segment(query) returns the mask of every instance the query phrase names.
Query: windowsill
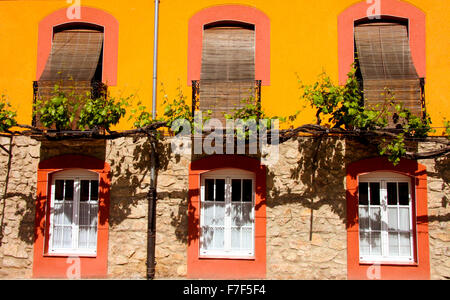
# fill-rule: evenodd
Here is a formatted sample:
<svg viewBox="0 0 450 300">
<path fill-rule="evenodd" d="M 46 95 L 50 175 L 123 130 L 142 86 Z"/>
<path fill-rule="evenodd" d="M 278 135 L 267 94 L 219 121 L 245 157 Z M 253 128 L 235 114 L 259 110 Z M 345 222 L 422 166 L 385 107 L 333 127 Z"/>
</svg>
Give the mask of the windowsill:
<svg viewBox="0 0 450 300">
<path fill-rule="evenodd" d="M 255 260 L 255 256 L 233 256 L 215 255 L 199 255 L 199 259 L 203 259 L 206 260 L 211 259 L 211 260 L 215 259 L 230 260 Z"/>
<path fill-rule="evenodd" d="M 418 266 L 418 263 L 413 261 L 412 262 L 404 261 L 360 261 L 359 264 L 362 265 L 371 265 L 390 266 Z"/>
<path fill-rule="evenodd" d="M 54 253 L 44 253 L 43 257 L 77 257 L 92 258 L 96 258 L 98 254 L 94 253 L 74 253 L 76 252 L 70 253 L 56 252 Z"/>
</svg>

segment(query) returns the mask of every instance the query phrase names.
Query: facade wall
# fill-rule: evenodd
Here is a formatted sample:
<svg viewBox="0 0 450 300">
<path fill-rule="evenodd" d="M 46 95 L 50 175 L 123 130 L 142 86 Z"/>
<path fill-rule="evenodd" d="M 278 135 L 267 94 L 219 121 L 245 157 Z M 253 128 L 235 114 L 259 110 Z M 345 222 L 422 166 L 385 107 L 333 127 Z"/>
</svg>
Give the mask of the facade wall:
<svg viewBox="0 0 450 300">
<path fill-rule="evenodd" d="M 319 74 L 325 71 L 337 82 L 340 67 L 338 17 L 351 6 L 368 1 L 350 0 L 322 0 L 313 4 L 308 0 L 287 1 L 275 4 L 269 0 L 240 0 L 229 2 L 218 0 L 194 0 L 187 3 L 183 0 L 160 1 L 160 21 L 158 69 L 158 112 L 162 112 L 164 94 L 174 97 L 178 94 L 177 87 L 181 88 L 185 96 L 190 97 L 191 91 L 188 81 L 189 57 L 189 22 L 196 14 L 211 7 L 232 4 L 257 9 L 270 20 L 270 85 L 264 85 L 262 104 L 269 115 L 286 116 L 302 108 L 302 117 L 297 123 L 304 124 L 314 121 L 315 112 L 300 98 L 298 79 L 307 84 L 315 82 Z M 3 46 L 0 50 L 0 61 L 4 67 L 0 72 L 0 88 L 10 99 L 17 109 L 20 123 L 27 124 L 31 123 L 32 81 L 37 79 L 37 65 L 43 54 L 39 47 L 39 25 L 42 20 L 56 11 L 71 7 L 64 1 L 0 1 L 0 31 L 9 33 L 1 36 Z M 117 84 L 111 85 L 109 90 L 113 96 L 135 94 L 136 102 L 141 101 L 150 108 L 152 91 L 151 79 L 153 44 L 153 2 L 145 0 L 123 2 L 103 0 L 82 0 L 81 5 L 101 10 L 117 19 L 119 29 L 117 57 Z M 450 109 L 441 105 L 450 97 L 446 77 L 449 67 L 445 62 L 450 48 L 450 42 L 441 37 L 449 35 L 449 29 L 444 25 L 448 17 L 448 6 L 445 1 L 409 0 L 401 3 L 417 8 L 426 15 L 425 32 L 426 103 L 434 126 L 441 127 L 443 118 L 450 115 Z M 396 7 L 400 0 L 383 0 L 380 4 Z M 125 121 L 118 124 L 117 129 L 128 129 L 132 125 Z M 353 53 L 352 42 L 348 45 L 348 53 Z"/>
<path fill-rule="evenodd" d="M 325 137 L 319 144 L 317 139 L 301 138 L 280 145 L 280 159 L 276 165 L 267 166 L 266 179 L 267 191 L 266 208 L 266 279 L 347 279 L 347 236 L 345 167 L 348 163 L 375 156 L 375 149 L 371 149 L 359 142 Z M 36 169 L 40 160 L 63 154 L 81 153 L 103 159 L 111 166 L 111 191 L 108 250 L 108 278 L 145 278 L 146 270 L 147 216 L 147 202 L 146 197 L 149 181 L 149 147 L 144 138 L 125 138 L 104 142 L 39 142 L 26 137 L 18 137 L 13 140 L 13 153 L 6 197 L 2 198 L 0 211 L 2 236 L 0 250 L 0 278 L 31 278 L 33 274 L 33 254 L 35 233 Z M 192 159 L 190 155 L 176 155 L 170 152 L 170 143 L 165 142 L 159 145 L 161 152 L 158 169 L 158 189 L 156 255 L 156 278 L 186 278 L 188 273 L 187 267 L 189 238 L 188 225 L 188 169 Z M 449 229 L 448 219 L 449 171 L 449 158 L 420 161 L 427 167 L 428 183 L 428 211 L 431 279 L 447 279 L 450 274 L 448 243 Z M 4 193 L 8 156 L 2 151 L 1 193 Z M 431 149 L 436 144 L 422 144 L 422 149 Z M 2 145 L 8 145 L 10 139 L 2 138 Z"/>
</svg>

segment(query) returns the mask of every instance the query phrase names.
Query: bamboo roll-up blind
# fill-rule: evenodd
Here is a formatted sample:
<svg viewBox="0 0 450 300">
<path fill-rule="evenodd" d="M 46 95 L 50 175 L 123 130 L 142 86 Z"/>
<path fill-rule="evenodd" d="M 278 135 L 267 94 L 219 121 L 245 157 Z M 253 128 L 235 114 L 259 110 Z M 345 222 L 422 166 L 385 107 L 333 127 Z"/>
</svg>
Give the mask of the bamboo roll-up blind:
<svg viewBox="0 0 450 300">
<path fill-rule="evenodd" d="M 74 30 L 65 30 L 54 34 L 51 52 L 46 64 L 45 68 L 40 78 L 40 81 L 49 80 L 62 80 L 89 81 L 93 79 L 98 66 L 103 44 L 103 33 L 95 30 L 80 29 Z"/>
<path fill-rule="evenodd" d="M 415 114 L 420 116 L 422 112 L 422 105 L 420 81 L 413 63 L 409 45 L 408 30 L 406 25 L 394 23 L 372 23 L 359 25 L 355 27 L 355 40 L 358 59 L 363 81 L 365 102 L 366 106 L 374 106 L 378 104 L 382 105 L 385 101 L 386 97 L 385 88 L 387 88 L 393 93 L 396 103 L 401 103 Z"/>
<path fill-rule="evenodd" d="M 254 95 L 255 79 L 255 37 L 254 30 L 240 27 L 214 27 L 204 30 L 202 57 L 202 63 L 200 83 L 200 110 L 204 111 L 209 110 L 213 112 L 211 117 L 224 120 L 223 113 L 230 113 L 234 109 L 239 108 L 244 106 L 243 101 Z"/>
<path fill-rule="evenodd" d="M 43 72 L 37 84 L 36 96 L 38 100 L 44 102 L 52 99 L 55 95 L 54 88 L 58 86 L 59 91 L 64 93 L 66 97 L 72 101 L 76 101 L 81 107 L 80 99 L 85 99 L 92 91 L 92 82 L 96 72 L 99 67 L 101 54 L 103 46 L 103 34 L 101 31 L 89 29 L 71 29 L 54 33 L 51 52 L 46 64 Z M 42 127 L 38 113 L 35 118 L 35 126 Z M 79 108 L 77 114 L 74 124 L 75 124 L 78 118 Z M 72 129 L 77 129 L 73 124 Z"/>
</svg>

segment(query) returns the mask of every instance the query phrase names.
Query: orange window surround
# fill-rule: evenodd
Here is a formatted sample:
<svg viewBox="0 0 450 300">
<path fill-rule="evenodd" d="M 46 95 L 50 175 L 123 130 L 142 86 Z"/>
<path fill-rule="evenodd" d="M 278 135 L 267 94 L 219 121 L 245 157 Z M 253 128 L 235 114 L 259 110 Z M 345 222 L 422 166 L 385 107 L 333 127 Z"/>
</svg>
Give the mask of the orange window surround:
<svg viewBox="0 0 450 300">
<path fill-rule="evenodd" d="M 37 192 L 35 222 L 34 257 L 33 258 L 33 278 L 66 278 L 71 275 L 70 267 L 76 262 L 71 257 L 77 258 L 77 254 L 71 255 L 52 255 L 48 254 L 48 240 L 50 225 L 49 221 L 50 217 L 50 202 L 52 175 L 56 172 L 64 170 L 77 169 L 85 169 L 99 174 L 99 204 L 97 250 L 96 256 L 88 257 L 79 257 L 79 274 L 81 278 L 105 278 L 107 274 L 108 239 L 110 196 L 110 167 L 106 162 L 92 157 L 77 155 L 62 155 L 40 162 L 38 166 L 37 177 Z"/>
<path fill-rule="evenodd" d="M 187 276 L 191 278 L 228 279 L 252 279 L 265 278 L 266 274 L 266 171 L 265 166 L 261 165 L 259 161 L 245 156 L 229 155 L 215 155 L 198 160 L 191 163 L 189 170 L 188 235 L 188 253 Z M 210 171 L 221 169 L 239 169 L 255 173 L 255 253 L 254 258 L 248 259 L 218 258 L 199 258 L 200 220 L 200 197 L 201 175 Z"/>
<path fill-rule="evenodd" d="M 346 180 L 347 190 L 346 194 L 347 202 L 347 265 L 348 279 L 369 279 L 373 278 L 382 279 L 430 279 L 429 249 L 428 218 L 427 213 L 427 176 L 426 167 L 412 160 L 402 159 L 399 164 L 395 166 L 385 158 L 381 157 L 377 157 L 354 162 L 347 166 L 347 175 Z M 361 263 L 359 260 L 359 237 L 358 214 L 358 176 L 360 175 L 377 171 L 394 172 L 402 174 L 412 178 L 412 199 L 413 209 L 414 263 L 406 264 L 385 263 L 373 264 Z"/>
</svg>

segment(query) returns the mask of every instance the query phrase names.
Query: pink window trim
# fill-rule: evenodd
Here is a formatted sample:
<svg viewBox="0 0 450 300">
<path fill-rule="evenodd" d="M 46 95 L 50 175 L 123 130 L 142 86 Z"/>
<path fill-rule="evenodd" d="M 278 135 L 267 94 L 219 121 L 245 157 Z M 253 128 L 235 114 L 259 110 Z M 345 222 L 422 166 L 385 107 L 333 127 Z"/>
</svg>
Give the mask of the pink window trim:
<svg viewBox="0 0 450 300">
<path fill-rule="evenodd" d="M 381 16 L 388 16 L 408 19 L 409 23 L 409 29 L 410 45 L 413 61 L 419 76 L 420 77 L 426 77 L 426 17 L 425 13 L 416 7 L 403 1 L 395 0 L 381 0 Z M 344 84 L 347 78 L 347 73 L 351 70 L 351 65 L 354 61 L 354 22 L 361 19 L 367 18 L 367 11 L 373 3 L 371 5 L 364 0 L 348 8 L 338 16 L 338 45 L 339 67 L 339 80 L 341 84 Z"/>
<path fill-rule="evenodd" d="M 256 38 L 255 65 L 255 80 L 262 80 L 262 84 L 266 86 L 270 85 L 270 21 L 266 14 L 252 7 L 237 5 L 226 5 L 207 8 L 197 13 L 189 20 L 188 31 L 188 85 L 192 85 L 192 80 L 200 80 L 203 31 L 204 25 L 219 21 L 237 21 L 255 25 Z"/>
<path fill-rule="evenodd" d="M 67 16 L 67 7 L 54 12 L 46 17 L 39 23 L 38 36 L 38 44 L 37 65 L 36 80 L 39 80 L 51 51 L 53 32 L 54 27 L 65 24 L 74 23 L 85 23 L 97 25 L 104 28 L 104 41 L 103 64 L 103 69 L 102 82 L 110 86 L 117 85 L 118 46 L 119 22 L 111 15 L 99 9 L 88 7 L 81 7 L 80 19 L 69 19 Z"/>
</svg>

